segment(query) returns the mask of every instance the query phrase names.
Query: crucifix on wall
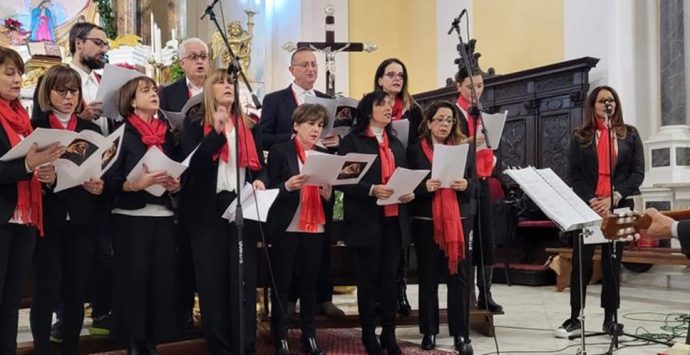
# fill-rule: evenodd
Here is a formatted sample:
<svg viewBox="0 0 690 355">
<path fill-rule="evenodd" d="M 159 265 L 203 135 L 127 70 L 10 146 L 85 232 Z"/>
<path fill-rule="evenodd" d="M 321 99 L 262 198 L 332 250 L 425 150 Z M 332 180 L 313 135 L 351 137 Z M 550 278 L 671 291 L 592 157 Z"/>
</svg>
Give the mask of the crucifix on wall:
<svg viewBox="0 0 690 355">
<path fill-rule="evenodd" d="M 290 52 L 302 47 L 309 47 L 318 52 L 325 54 L 326 74 L 326 93 L 332 97 L 336 97 L 335 88 L 335 54 L 341 52 L 360 52 L 364 51 L 370 53 L 377 49 L 377 44 L 366 42 L 335 42 L 335 17 L 334 19 L 335 8 L 330 2 L 325 8 L 326 17 L 325 18 L 325 28 L 326 40 L 323 42 L 299 42 L 296 44 L 293 42 L 288 42 L 281 47 Z"/>
</svg>

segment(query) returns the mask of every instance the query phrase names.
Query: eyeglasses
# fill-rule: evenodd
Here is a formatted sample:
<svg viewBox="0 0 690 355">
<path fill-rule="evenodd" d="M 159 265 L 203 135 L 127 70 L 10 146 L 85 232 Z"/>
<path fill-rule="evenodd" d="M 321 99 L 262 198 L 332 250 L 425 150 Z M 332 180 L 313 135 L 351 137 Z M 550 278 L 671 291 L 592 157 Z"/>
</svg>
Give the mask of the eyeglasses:
<svg viewBox="0 0 690 355">
<path fill-rule="evenodd" d="M 294 66 L 300 67 L 304 69 L 308 68 L 310 66 L 314 68 L 317 68 L 318 64 L 317 62 L 310 62 L 304 61 L 306 62 L 294 63 L 291 65 Z"/>
<path fill-rule="evenodd" d="M 454 117 L 435 117 L 431 119 L 433 120 L 432 121 L 438 124 L 444 124 L 451 125 L 455 124 L 456 120 Z"/>
<path fill-rule="evenodd" d="M 82 39 L 84 40 L 88 40 L 92 41 L 95 45 L 101 48 L 109 48 L 110 46 L 110 44 L 106 41 L 102 40 L 98 38 L 83 37 Z"/>
<path fill-rule="evenodd" d="M 385 76 L 392 80 L 396 78 L 403 80 L 405 79 L 405 74 L 401 72 L 395 73 L 397 72 L 388 72 L 383 74 Z"/>
<path fill-rule="evenodd" d="M 207 54 L 203 53 L 199 54 L 193 53 L 184 57 L 183 58 L 183 59 L 187 59 L 191 61 L 196 61 L 199 59 L 203 60 L 201 61 L 206 61 L 209 57 Z"/>
<path fill-rule="evenodd" d="M 65 87 L 61 88 L 58 88 L 52 89 L 56 92 L 63 98 L 65 98 L 68 92 L 73 96 L 78 96 L 81 90 L 80 88 L 73 89 L 63 88 Z"/>
</svg>

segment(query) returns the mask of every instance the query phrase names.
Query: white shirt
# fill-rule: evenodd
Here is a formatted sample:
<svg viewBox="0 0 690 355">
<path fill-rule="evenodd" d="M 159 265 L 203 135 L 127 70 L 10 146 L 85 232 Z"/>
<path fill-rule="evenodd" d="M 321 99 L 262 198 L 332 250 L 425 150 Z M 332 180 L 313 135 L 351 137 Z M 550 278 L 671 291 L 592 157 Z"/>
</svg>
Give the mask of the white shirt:
<svg viewBox="0 0 690 355">
<path fill-rule="evenodd" d="M 234 128 L 230 131 L 225 130 L 225 133 L 229 150 L 228 163 L 224 162 L 221 157 L 219 159 L 216 192 L 217 193 L 223 191 L 227 191 L 231 192 L 236 191 L 237 185 L 236 176 L 237 172 L 236 165 L 236 154 L 235 150 L 236 132 Z M 245 168 L 240 168 L 240 183 L 244 183 L 246 170 Z"/>
<path fill-rule="evenodd" d="M 295 96 L 299 102 L 300 106 L 303 102 L 304 104 L 305 96 L 309 95 L 312 96 L 316 96 L 315 92 L 312 87 L 312 89 L 307 90 L 301 87 L 293 82 L 291 85 L 291 87 Z"/>
<path fill-rule="evenodd" d="M 191 94 L 190 98 L 197 95 L 201 93 L 203 93 L 203 85 L 200 87 L 195 86 L 189 79 L 190 78 L 186 78 L 186 80 L 187 86 Z"/>
<path fill-rule="evenodd" d="M 73 63 L 70 63 L 69 66 L 73 69 L 80 75 L 82 83 L 81 89 L 83 98 L 85 104 L 88 104 L 96 99 L 96 95 L 99 87 L 99 82 L 93 69 L 90 73 L 87 73 L 79 67 Z M 103 134 L 108 136 L 109 132 L 108 127 L 108 122 L 106 117 L 101 117 L 92 121 L 100 127 Z"/>
</svg>

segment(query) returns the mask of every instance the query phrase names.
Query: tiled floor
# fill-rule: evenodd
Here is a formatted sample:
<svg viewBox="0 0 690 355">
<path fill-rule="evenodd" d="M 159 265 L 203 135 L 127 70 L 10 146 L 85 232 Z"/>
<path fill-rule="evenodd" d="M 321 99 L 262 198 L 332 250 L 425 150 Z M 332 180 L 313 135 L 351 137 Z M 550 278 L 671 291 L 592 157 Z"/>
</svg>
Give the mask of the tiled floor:
<svg viewBox="0 0 690 355">
<path fill-rule="evenodd" d="M 505 314 L 495 317 L 496 339 L 501 354 L 576 354 L 581 345 L 579 339 L 571 341 L 554 338 L 553 332 L 569 315 L 569 292 L 557 293 L 554 286 L 536 287 L 495 285 L 493 291 L 496 300 L 504 306 Z M 625 283 L 621 290 L 620 322 L 625 325 L 625 331 L 632 333 L 648 332 L 653 333 L 665 333 L 661 328 L 667 315 L 671 315 L 668 319 L 673 320 L 677 314 L 690 312 L 690 291 L 685 287 L 690 279 L 690 272 L 677 268 L 654 268 L 651 273 L 637 275 L 626 272 L 623 277 Z M 588 287 L 587 296 L 588 306 L 586 310 L 587 330 L 598 332 L 601 328 L 603 312 L 599 306 L 600 285 Z M 645 343 L 638 341 L 631 343 L 629 337 L 623 337 L 621 347 L 615 354 L 654 354 L 668 348 L 662 345 L 631 346 Z M 496 347 L 495 340 L 473 332 L 471 336 L 475 354 L 494 354 Z M 610 340 L 609 336 L 586 337 L 586 347 L 589 354 L 601 354 L 607 350 Z M 419 344 L 421 340 L 417 327 L 398 328 L 398 338 Z M 336 295 L 334 301 L 349 313 L 356 312 L 355 295 Z M 31 337 L 28 321 L 28 311 L 23 310 L 20 315 L 20 328 L 19 341 L 30 341 Z M 439 348 L 452 352 L 452 339 L 447 334 L 447 328 L 443 327 L 437 341 Z M 408 294 L 414 308 L 417 304 L 417 288 L 411 284 Z M 441 304 L 445 305 L 445 288 L 441 288 Z M 681 287 L 685 289 L 670 289 L 666 286 Z M 680 324 L 671 321 L 670 325 Z"/>
</svg>

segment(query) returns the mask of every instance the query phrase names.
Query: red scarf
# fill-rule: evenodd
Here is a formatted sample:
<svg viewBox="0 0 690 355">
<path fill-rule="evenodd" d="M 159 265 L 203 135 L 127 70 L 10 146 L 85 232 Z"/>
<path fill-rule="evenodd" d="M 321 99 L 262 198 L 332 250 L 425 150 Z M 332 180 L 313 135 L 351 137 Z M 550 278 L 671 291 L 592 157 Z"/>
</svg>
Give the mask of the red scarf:
<svg viewBox="0 0 690 355">
<path fill-rule="evenodd" d="M 381 183 L 386 184 L 392 175 L 395 169 L 395 158 L 389 145 L 389 139 L 384 128 L 383 133 L 383 141 L 379 145 L 379 154 L 381 162 Z M 384 205 L 384 216 L 389 217 L 393 217 L 398 216 L 398 204 Z M 368 131 L 368 136 L 376 138 L 370 127 Z"/>
<path fill-rule="evenodd" d="M 403 105 L 404 104 L 402 98 L 396 97 L 392 109 L 392 120 L 399 120 L 401 119 L 404 112 Z"/>
<path fill-rule="evenodd" d="M 450 188 L 440 188 L 434 194 L 432 200 L 432 216 L 434 228 L 434 240 L 439 247 L 444 253 L 448 259 L 448 266 L 450 274 L 457 274 L 459 261 L 465 257 L 465 245 L 464 234 L 461 221 L 461 215 L 457 198 L 456 191 Z M 424 154 L 430 163 L 433 163 L 433 151 L 426 139 L 421 139 L 421 146 Z"/>
<path fill-rule="evenodd" d="M 493 151 L 489 149 L 481 149 L 476 151 L 476 168 L 478 176 L 482 178 L 490 177 L 493 170 L 493 160 L 494 158 Z M 467 115 L 468 132 L 470 137 L 474 136 L 475 124 L 477 117 L 473 116 L 470 116 L 470 103 L 461 96 L 463 95 L 459 95 L 457 101 L 457 105 L 464 110 Z"/>
<path fill-rule="evenodd" d="M 610 140 L 608 138 L 608 130 L 602 119 L 596 118 L 596 128 L 599 133 L 599 137 L 597 145 L 598 178 L 595 196 L 602 198 L 609 197 L 611 194 L 611 187 L 610 183 L 611 175 L 610 167 L 609 163 L 611 158 L 609 155 Z M 614 161 L 612 165 L 615 165 L 615 157 L 617 153 L 614 146 L 613 152 Z"/>
<path fill-rule="evenodd" d="M 162 146 L 165 141 L 167 130 L 166 124 L 159 119 L 152 117 L 148 123 L 135 114 L 131 114 L 128 118 L 129 123 L 137 130 L 141 137 L 141 141 L 149 148 L 155 146 L 161 150 L 163 150 Z"/>
<path fill-rule="evenodd" d="M 27 221 L 32 225 L 36 226 L 40 236 L 44 236 L 43 223 L 42 194 L 41 184 L 36 174 L 29 180 L 17 181 L 17 205 L 15 211 L 14 217 L 21 221 Z M 20 143 L 21 140 L 20 135 L 26 137 L 31 134 L 33 130 L 30 123 L 29 115 L 18 100 L 13 100 L 10 104 L 4 100 L 0 100 L 0 123 L 7 135 L 12 147 Z"/>
<path fill-rule="evenodd" d="M 309 185 L 301 187 L 301 207 L 299 219 L 299 228 L 304 231 L 313 233 L 318 231 L 318 227 L 325 224 L 325 215 L 318 186 L 314 185 Z M 304 165 L 306 161 L 306 152 L 296 136 L 294 139 L 296 153 L 299 160 Z"/>
<path fill-rule="evenodd" d="M 48 116 L 50 126 L 54 129 L 65 129 L 70 131 L 74 131 L 76 130 L 77 122 L 77 118 L 76 114 L 73 113 L 70 118 L 68 122 L 67 127 L 63 126 L 62 122 L 59 120 L 53 112 L 50 112 Z"/>
<path fill-rule="evenodd" d="M 259 160 L 254 139 L 250 129 L 245 126 L 243 118 L 236 121 L 238 121 L 242 128 L 237 130 L 239 133 L 236 139 L 239 139 L 239 152 L 238 156 L 240 167 L 244 167 L 254 171 L 257 171 L 261 169 L 261 164 Z M 226 140 L 226 142 L 213 156 L 214 161 L 221 159 L 226 163 L 229 161 L 229 147 Z M 206 121 L 203 128 L 204 136 L 206 136 L 211 132 L 212 128 Z M 231 122 L 235 122 L 234 115 Z"/>
</svg>

